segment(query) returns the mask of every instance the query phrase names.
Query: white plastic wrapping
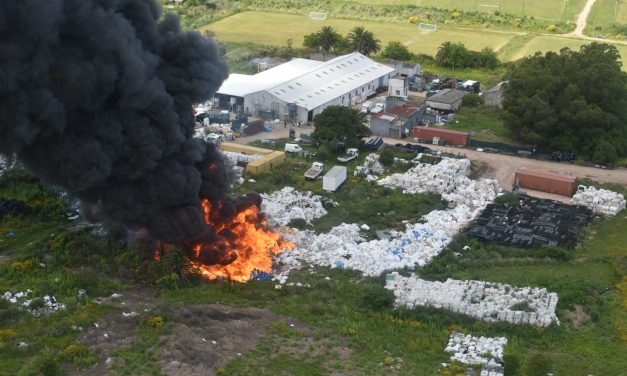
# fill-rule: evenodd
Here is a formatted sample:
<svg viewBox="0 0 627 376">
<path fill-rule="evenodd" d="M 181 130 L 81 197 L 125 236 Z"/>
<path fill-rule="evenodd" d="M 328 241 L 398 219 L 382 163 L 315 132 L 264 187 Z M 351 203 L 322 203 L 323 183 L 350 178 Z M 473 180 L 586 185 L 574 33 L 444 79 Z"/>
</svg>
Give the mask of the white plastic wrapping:
<svg viewBox="0 0 627 376">
<path fill-rule="evenodd" d="M 577 192 L 572 196 L 571 203 L 574 205 L 581 205 L 591 209 L 595 213 L 603 214 L 613 216 L 615 215 L 626 207 L 626 201 L 623 195 L 609 190 L 601 189 L 597 189 L 592 186 L 585 186 L 579 185 Z"/>
<path fill-rule="evenodd" d="M 286 187 L 270 194 L 261 194 L 263 199 L 261 209 L 267 216 L 270 223 L 274 225 L 287 225 L 294 219 L 298 218 L 303 219 L 308 223 L 327 214 L 327 212 L 324 208 L 320 196 L 314 195 L 311 191 L 300 192 L 291 187 Z"/>
<path fill-rule="evenodd" d="M 386 288 L 394 292 L 396 299 L 396 305 L 412 308 L 419 306 L 426 306 L 445 309 L 489 322 L 502 321 L 518 324 L 529 324 L 544 327 L 549 326 L 554 323 L 560 325 L 555 312 L 558 301 L 558 294 L 547 292 L 546 288 L 519 287 L 503 284 L 472 280 L 458 280 L 448 279 L 444 282 L 434 282 L 421 279 L 414 275 L 410 277 L 402 277 L 396 272 L 387 275 Z"/>
</svg>

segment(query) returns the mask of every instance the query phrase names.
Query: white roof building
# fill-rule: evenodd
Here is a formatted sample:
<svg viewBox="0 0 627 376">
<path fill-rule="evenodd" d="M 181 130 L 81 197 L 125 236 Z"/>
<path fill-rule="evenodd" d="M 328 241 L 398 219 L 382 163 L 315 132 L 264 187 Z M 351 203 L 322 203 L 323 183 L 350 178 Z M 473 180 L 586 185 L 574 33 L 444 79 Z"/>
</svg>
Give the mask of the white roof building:
<svg viewBox="0 0 627 376">
<path fill-rule="evenodd" d="M 303 59 L 296 59 L 254 75 L 231 74 L 216 93 L 221 105 L 237 103 L 248 114 L 264 117 L 303 122 L 312 120 L 315 115 L 332 105 L 351 105 L 364 100 L 378 89 L 387 86 L 389 78 L 395 74 L 395 69 L 375 61 L 359 53 L 350 53 L 325 62 Z"/>
</svg>

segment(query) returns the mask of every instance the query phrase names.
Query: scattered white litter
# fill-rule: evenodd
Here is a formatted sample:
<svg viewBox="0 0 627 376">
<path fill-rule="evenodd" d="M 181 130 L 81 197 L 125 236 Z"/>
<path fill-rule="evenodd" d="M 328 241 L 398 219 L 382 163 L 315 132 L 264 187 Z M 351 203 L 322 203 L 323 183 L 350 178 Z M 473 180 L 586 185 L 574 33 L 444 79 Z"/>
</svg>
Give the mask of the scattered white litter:
<svg viewBox="0 0 627 376">
<path fill-rule="evenodd" d="M 556 315 L 555 311 L 558 301 L 558 294 L 547 292 L 546 288 L 519 287 L 503 284 L 472 280 L 458 280 L 448 279 L 444 282 L 434 282 L 423 280 L 413 275 L 409 277 L 402 277 L 396 272 L 387 275 L 386 282 L 386 288 L 394 292 L 396 298 L 395 305 L 412 308 L 420 306 L 427 306 L 445 309 L 458 313 L 463 314 L 485 321 L 503 321 L 518 324 L 528 324 L 547 327 L 554 323 L 559 325 L 559 320 Z"/>
<path fill-rule="evenodd" d="M 123 312 L 123 316 L 126 317 L 134 317 L 138 316 L 138 313 L 134 311 L 132 311 L 128 313 L 127 312 Z"/>
<path fill-rule="evenodd" d="M 294 219 L 303 219 L 308 223 L 327 214 L 320 196 L 316 195 L 309 191 L 300 192 L 291 187 L 286 187 L 270 194 L 262 194 L 263 201 L 261 209 L 267 216 L 270 223 L 276 225 L 287 225 Z"/>
<path fill-rule="evenodd" d="M 387 270 L 426 265 L 431 259 L 439 254 L 462 228 L 479 214 L 487 204 L 493 201 L 500 191 L 498 181 L 483 179 L 477 182 L 466 177 L 470 171 L 470 160 L 444 158 L 437 165 L 419 164 L 404 174 L 394 174 L 379 181 L 382 185 L 395 188 L 403 187 L 405 193 L 434 192 L 441 193 L 442 197 L 456 205 L 453 209 L 433 211 L 422 217 L 422 223 L 406 225 L 405 232 L 391 231 L 391 239 L 366 241 L 361 235 L 358 224 L 342 224 L 331 229 L 328 233 L 316 235 L 312 232 L 296 232 L 292 234 L 298 247 L 294 251 L 282 253 L 278 258 L 280 262 L 294 268 L 300 268 L 304 264 L 349 268 L 358 270 L 369 276 L 376 276 Z"/>
<path fill-rule="evenodd" d="M 34 315 L 37 316 L 50 313 L 55 312 L 61 309 L 65 309 L 65 304 L 58 302 L 54 296 L 46 295 L 40 298 L 32 297 L 32 290 L 28 289 L 26 291 L 13 294 L 9 291 L 0 296 L 1 298 L 19 306 Z"/>
<path fill-rule="evenodd" d="M 588 186 L 579 185 L 577 192 L 572 196 L 571 203 L 575 205 L 581 205 L 593 210 L 594 213 L 597 213 L 614 216 L 615 215 L 626 207 L 626 201 L 623 195 L 609 190 L 601 189 L 597 189 L 592 186 Z"/>
<path fill-rule="evenodd" d="M 490 376 L 494 374 L 488 372 L 501 372 L 495 374 L 503 376 L 503 364 L 504 347 L 508 341 L 505 337 L 476 337 L 457 332 L 453 332 L 450 336 L 445 352 L 454 354 L 450 357 L 451 361 L 456 361 L 473 366 L 483 365 Z"/>
</svg>

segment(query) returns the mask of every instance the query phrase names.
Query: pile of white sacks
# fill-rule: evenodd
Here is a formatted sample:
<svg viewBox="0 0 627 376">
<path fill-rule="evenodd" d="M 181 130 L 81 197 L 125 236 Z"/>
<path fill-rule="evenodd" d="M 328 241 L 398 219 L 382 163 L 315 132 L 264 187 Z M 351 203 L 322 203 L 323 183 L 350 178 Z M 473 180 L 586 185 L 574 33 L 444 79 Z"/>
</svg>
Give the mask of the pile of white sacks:
<svg viewBox="0 0 627 376">
<path fill-rule="evenodd" d="M 485 367 L 482 371 L 485 370 L 487 375 L 503 375 L 503 363 L 504 347 L 508 341 L 505 337 L 476 337 L 457 332 L 453 332 L 450 336 L 445 352 L 452 353 L 451 361 L 456 361 L 473 366 L 481 365 Z"/>
<path fill-rule="evenodd" d="M 300 192 L 291 187 L 286 187 L 270 194 L 261 194 L 263 199 L 261 209 L 266 215 L 270 224 L 284 226 L 290 223 L 294 219 L 303 219 L 308 223 L 327 214 L 327 212 L 324 208 L 320 196 L 314 195 L 311 191 Z"/>
<path fill-rule="evenodd" d="M 588 187 L 580 185 L 577 191 L 572 197 L 571 202 L 574 205 L 581 205 L 587 207 L 597 213 L 614 216 L 615 215 L 626 207 L 626 201 L 623 195 L 609 190 L 601 189 L 597 189 L 592 186 L 588 186 Z"/>
<path fill-rule="evenodd" d="M 392 188 L 400 188 L 405 193 L 410 194 L 431 192 L 441 194 L 444 199 L 456 205 L 465 205 L 473 209 L 473 219 L 488 203 L 492 202 L 501 190 L 498 181 L 490 179 L 473 180 L 469 178 L 471 162 L 467 159 L 445 158 L 435 165 L 419 163 L 403 174 L 393 174 L 378 181 L 378 184 Z"/>
<path fill-rule="evenodd" d="M 396 272 L 387 275 L 386 288 L 394 292 L 396 298 L 395 305 L 412 308 L 420 306 L 427 306 L 445 309 L 458 313 L 463 314 L 485 321 L 502 321 L 517 324 L 529 324 L 543 327 L 547 327 L 554 323 L 559 325 L 559 321 L 555 313 L 558 300 L 557 294 L 548 292 L 543 288 L 519 287 L 503 284 L 472 280 L 458 280 L 448 279 L 444 282 L 434 282 L 423 280 L 413 275 L 409 277 L 402 277 Z"/>
<path fill-rule="evenodd" d="M 489 203 L 493 201 L 500 189 L 497 181 L 489 180 L 473 181 L 467 177 L 470 171 L 470 160 L 444 158 L 438 165 L 419 164 L 404 174 L 394 174 L 395 178 L 388 177 L 381 179 L 378 183 L 392 187 L 397 187 L 392 180 L 405 182 L 404 187 L 412 188 L 405 193 L 426 192 L 443 192 L 435 187 L 447 186 L 451 189 L 442 196 L 456 206 L 452 209 L 433 211 L 422 217 L 422 223 L 407 224 L 405 230 L 392 232 L 392 239 L 366 241 L 360 234 L 360 227 L 356 224 L 342 224 L 333 228 L 329 233 L 317 235 L 311 232 L 301 233 L 292 233 L 292 240 L 299 244 L 296 250 L 284 253 L 279 257 L 279 261 L 292 267 L 298 268 L 305 264 L 356 269 L 368 276 L 376 276 L 387 270 L 400 268 L 426 265 L 445 248 L 455 235 Z M 368 229 L 363 224 L 361 229 Z M 426 179 L 422 174 L 429 175 Z"/>
<path fill-rule="evenodd" d="M 65 309 L 65 305 L 63 303 L 59 303 L 54 296 L 45 295 L 42 299 L 42 304 L 40 305 L 32 306 L 33 300 L 36 300 L 32 296 L 32 290 L 28 289 L 26 291 L 13 294 L 9 291 L 6 292 L 2 295 L 0 297 L 14 304 L 18 305 L 22 308 L 29 311 L 32 315 L 38 316 L 45 313 L 49 313 L 57 311 L 61 309 Z"/>
<path fill-rule="evenodd" d="M 378 176 L 384 173 L 386 169 L 379 161 L 379 154 L 370 153 L 365 159 L 364 163 L 361 165 L 356 167 L 354 171 L 354 176 L 364 176 L 367 181 L 374 181 L 378 179 Z"/>
</svg>

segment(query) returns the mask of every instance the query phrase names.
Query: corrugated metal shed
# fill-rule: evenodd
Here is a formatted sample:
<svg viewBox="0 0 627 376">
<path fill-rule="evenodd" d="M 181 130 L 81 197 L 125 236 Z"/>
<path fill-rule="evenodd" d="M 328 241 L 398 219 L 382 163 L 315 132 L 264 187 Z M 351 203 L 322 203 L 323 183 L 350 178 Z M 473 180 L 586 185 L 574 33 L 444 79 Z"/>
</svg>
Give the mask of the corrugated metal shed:
<svg viewBox="0 0 627 376">
<path fill-rule="evenodd" d="M 359 53 L 350 53 L 325 62 L 306 73 L 269 89 L 269 92 L 287 103 L 292 103 L 310 110 L 320 106 L 342 95 L 363 86 L 367 82 L 376 80 L 395 71 L 395 69 L 375 61 Z"/>
<path fill-rule="evenodd" d="M 218 89 L 217 94 L 221 94 L 242 97 L 248 94 L 269 89 L 280 84 L 302 75 L 326 63 L 319 61 L 297 58 L 270 69 L 261 72 L 254 75 L 237 74 L 233 73 L 223 82 L 222 86 Z"/>
</svg>

